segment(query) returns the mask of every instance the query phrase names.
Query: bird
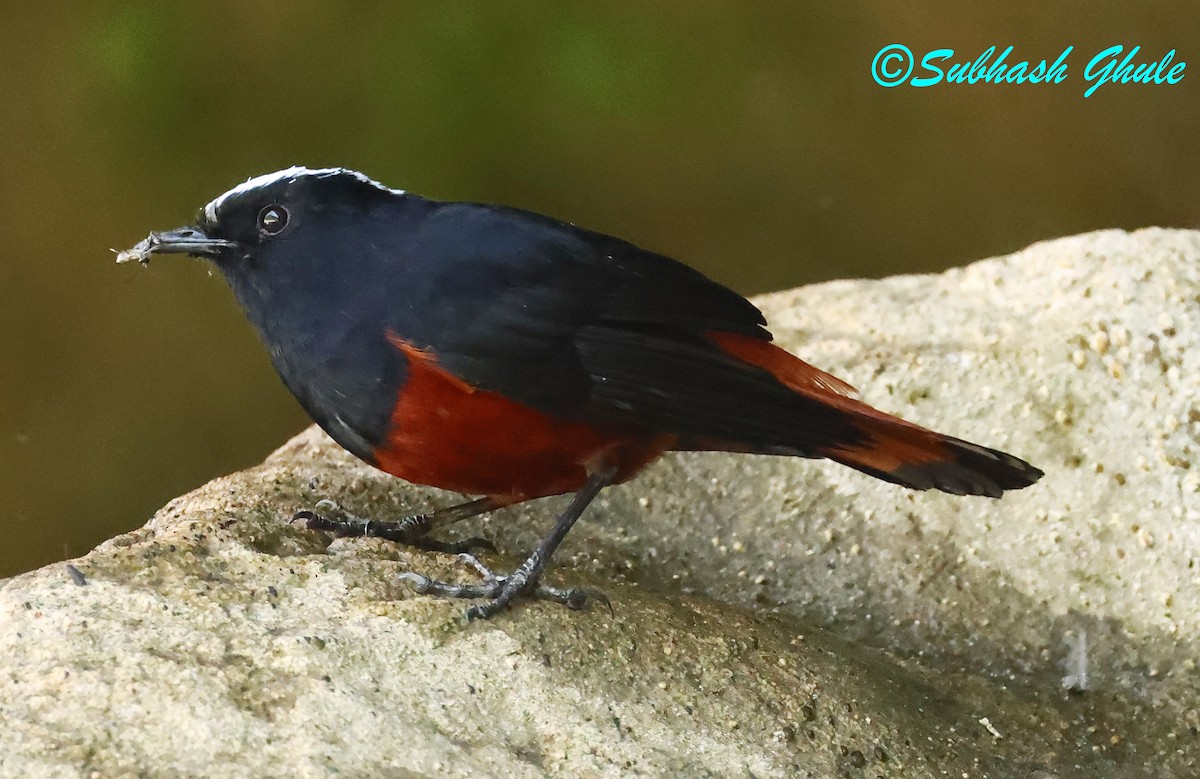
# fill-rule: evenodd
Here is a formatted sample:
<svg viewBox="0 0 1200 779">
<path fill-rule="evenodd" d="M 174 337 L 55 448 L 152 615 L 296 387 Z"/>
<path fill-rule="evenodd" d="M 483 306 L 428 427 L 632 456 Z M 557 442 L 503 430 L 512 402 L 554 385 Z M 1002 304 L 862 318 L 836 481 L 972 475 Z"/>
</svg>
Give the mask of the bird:
<svg viewBox="0 0 1200 779">
<path fill-rule="evenodd" d="M 545 536 L 512 573 L 498 576 L 469 553 L 462 556 L 477 569 L 481 581 L 455 584 L 409 572 L 406 577 L 420 593 L 473 600 L 465 619 L 488 619 L 523 597 L 547 598 L 578 609 L 596 592 L 544 584 L 540 577 L 560 543 L 601 489 L 627 481 L 668 451 L 708 451 L 828 459 L 904 488 L 993 497 L 1034 484 L 1044 472 L 1011 454 L 939 433 L 874 408 L 856 397 L 853 387 L 774 344 L 763 313 L 743 296 L 680 262 L 620 239 L 526 210 L 491 204 L 434 200 L 389 187 L 349 168 L 292 167 L 250 179 L 206 203 L 189 226 L 151 234 L 116 260 L 147 264 L 153 255 L 181 254 L 212 261 L 260 337 L 281 380 L 315 422 L 338 444 L 365 462 L 399 479 L 478 497 L 392 522 L 329 518 L 308 510 L 293 517 L 311 529 L 384 538 L 446 552 L 459 548 L 428 535 L 435 528 L 532 499 L 574 493 Z"/>
</svg>

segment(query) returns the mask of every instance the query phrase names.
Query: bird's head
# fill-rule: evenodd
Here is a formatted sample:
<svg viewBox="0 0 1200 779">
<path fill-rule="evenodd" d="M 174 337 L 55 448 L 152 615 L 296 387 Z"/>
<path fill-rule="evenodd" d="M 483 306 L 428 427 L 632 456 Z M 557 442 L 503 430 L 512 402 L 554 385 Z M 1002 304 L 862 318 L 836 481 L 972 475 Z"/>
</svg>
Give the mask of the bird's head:
<svg viewBox="0 0 1200 779">
<path fill-rule="evenodd" d="M 116 261 L 148 264 L 151 256 L 173 254 L 210 259 L 228 282 L 249 319 L 274 351 L 287 344 L 306 349 L 316 337 L 340 338 L 340 327 L 363 319 L 362 314 L 354 315 L 380 294 L 380 283 L 395 252 L 388 250 L 391 241 L 402 240 L 404 224 L 397 216 L 410 204 L 424 201 L 381 185 L 361 173 L 340 168 L 314 169 L 294 167 L 251 179 L 212 200 L 199 210 L 194 224 L 163 232 L 153 232 L 131 249 L 120 253 Z M 316 315 L 339 323 L 313 328 L 310 321 Z"/>
<path fill-rule="evenodd" d="M 148 265 L 151 255 L 180 254 L 213 260 L 227 275 L 270 265 L 272 258 L 292 254 L 309 254 L 333 241 L 345 242 L 346 236 L 330 234 L 353 224 L 355 215 L 369 210 L 379 202 L 404 193 L 386 187 L 358 172 L 340 168 L 314 169 L 294 167 L 253 178 L 219 196 L 199 210 L 194 224 L 163 232 L 153 232 L 134 247 L 118 254 L 117 263 L 135 261 Z"/>
<path fill-rule="evenodd" d="M 279 331 L 279 323 L 315 310 L 355 304 L 355 300 L 372 291 L 361 282 L 386 261 L 387 253 L 379 250 L 396 231 L 384 227 L 402 227 L 394 217 L 403 204 L 420 200 L 388 188 L 357 172 L 340 168 L 313 169 L 294 167 L 251 179 L 212 200 L 199 210 L 194 224 L 163 232 L 153 232 L 131 249 L 118 254 L 117 262 L 149 263 L 151 256 L 174 254 L 210 259 L 226 278 L 250 319 L 261 331 Z"/>
</svg>

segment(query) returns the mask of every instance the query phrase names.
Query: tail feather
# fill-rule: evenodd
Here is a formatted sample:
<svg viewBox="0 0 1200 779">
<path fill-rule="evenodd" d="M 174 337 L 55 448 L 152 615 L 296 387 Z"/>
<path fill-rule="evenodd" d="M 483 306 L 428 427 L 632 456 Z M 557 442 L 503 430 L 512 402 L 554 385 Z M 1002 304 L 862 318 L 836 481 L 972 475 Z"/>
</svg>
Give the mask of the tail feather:
<svg viewBox="0 0 1200 779">
<path fill-rule="evenodd" d="M 817 445 L 815 449 L 794 448 L 776 443 L 692 442 L 680 448 L 707 448 L 816 457 L 826 457 L 880 479 L 918 490 L 935 489 L 952 494 L 1000 497 L 1004 491 L 1024 488 L 1036 482 L 1044 474 L 1040 469 L 1012 455 L 929 430 L 879 410 L 853 397 L 854 388 L 768 342 L 730 333 L 708 333 L 709 339 L 726 353 L 765 370 L 802 397 L 819 402 L 827 414 L 840 416 L 846 427 L 859 434 Z"/>
<path fill-rule="evenodd" d="M 890 424 L 877 420 L 864 420 L 865 441 L 847 446 L 834 444 L 819 451 L 820 455 L 884 480 L 918 490 L 934 489 L 957 495 L 979 495 L 998 498 L 1007 490 L 1021 489 L 1034 483 L 1044 474 L 1040 469 L 1012 455 L 904 423 Z"/>
</svg>

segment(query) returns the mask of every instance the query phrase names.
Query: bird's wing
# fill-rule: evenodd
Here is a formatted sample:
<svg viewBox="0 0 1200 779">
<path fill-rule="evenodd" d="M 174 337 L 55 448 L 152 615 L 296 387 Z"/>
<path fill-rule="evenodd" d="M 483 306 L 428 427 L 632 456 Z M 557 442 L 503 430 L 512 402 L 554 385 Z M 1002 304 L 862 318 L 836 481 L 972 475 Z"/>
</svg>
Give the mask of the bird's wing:
<svg viewBox="0 0 1200 779">
<path fill-rule="evenodd" d="M 442 368 L 474 387 L 502 393 L 510 399 L 570 418 L 607 421 L 676 434 L 684 441 L 744 442 L 749 450 L 776 445 L 798 454 L 831 437 L 858 435 L 833 415 L 820 414 L 820 394 L 837 381 L 796 360 L 814 373 L 808 398 L 803 383 L 786 385 L 767 370 L 741 358 L 712 336 L 724 334 L 744 342 L 770 344 L 762 313 L 746 299 L 685 265 L 624 242 L 523 211 L 465 204 L 447 204 L 420 230 L 408 252 L 413 257 L 438 257 L 437 267 L 425 262 L 423 293 L 395 329 L 415 347 L 429 350 Z"/>
</svg>

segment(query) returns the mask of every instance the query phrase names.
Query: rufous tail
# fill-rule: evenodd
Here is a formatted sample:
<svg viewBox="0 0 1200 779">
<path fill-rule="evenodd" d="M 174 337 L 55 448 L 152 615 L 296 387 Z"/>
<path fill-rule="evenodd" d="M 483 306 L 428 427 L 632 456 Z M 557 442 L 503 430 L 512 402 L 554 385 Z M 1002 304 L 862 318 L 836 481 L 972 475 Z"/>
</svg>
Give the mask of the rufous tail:
<svg viewBox="0 0 1200 779">
<path fill-rule="evenodd" d="M 889 482 L 920 490 L 935 489 L 954 494 L 999 497 L 1005 491 L 1033 485 L 1044 473 L 1040 469 L 1012 455 L 929 430 L 879 410 L 851 396 L 855 391 L 849 384 L 809 364 L 769 342 L 737 334 L 709 332 L 708 338 L 726 353 L 765 370 L 797 394 L 821 404 L 823 414 L 835 415 L 841 424 L 830 427 L 844 432 L 836 438 L 791 451 L 785 446 L 763 447 L 757 451 L 827 458 Z M 752 446 L 740 451 L 756 451 Z"/>
<path fill-rule="evenodd" d="M 841 408 L 841 413 L 851 414 L 851 423 L 863 433 L 862 440 L 846 445 L 835 443 L 818 449 L 818 454 L 881 479 L 919 490 L 934 489 L 954 494 L 1000 497 L 1004 491 L 1023 488 L 1035 483 L 1043 474 L 1041 470 L 1012 455 L 928 430 L 896 418 L 881 418 L 887 414 L 860 403 L 872 413 L 859 415 Z"/>
</svg>

